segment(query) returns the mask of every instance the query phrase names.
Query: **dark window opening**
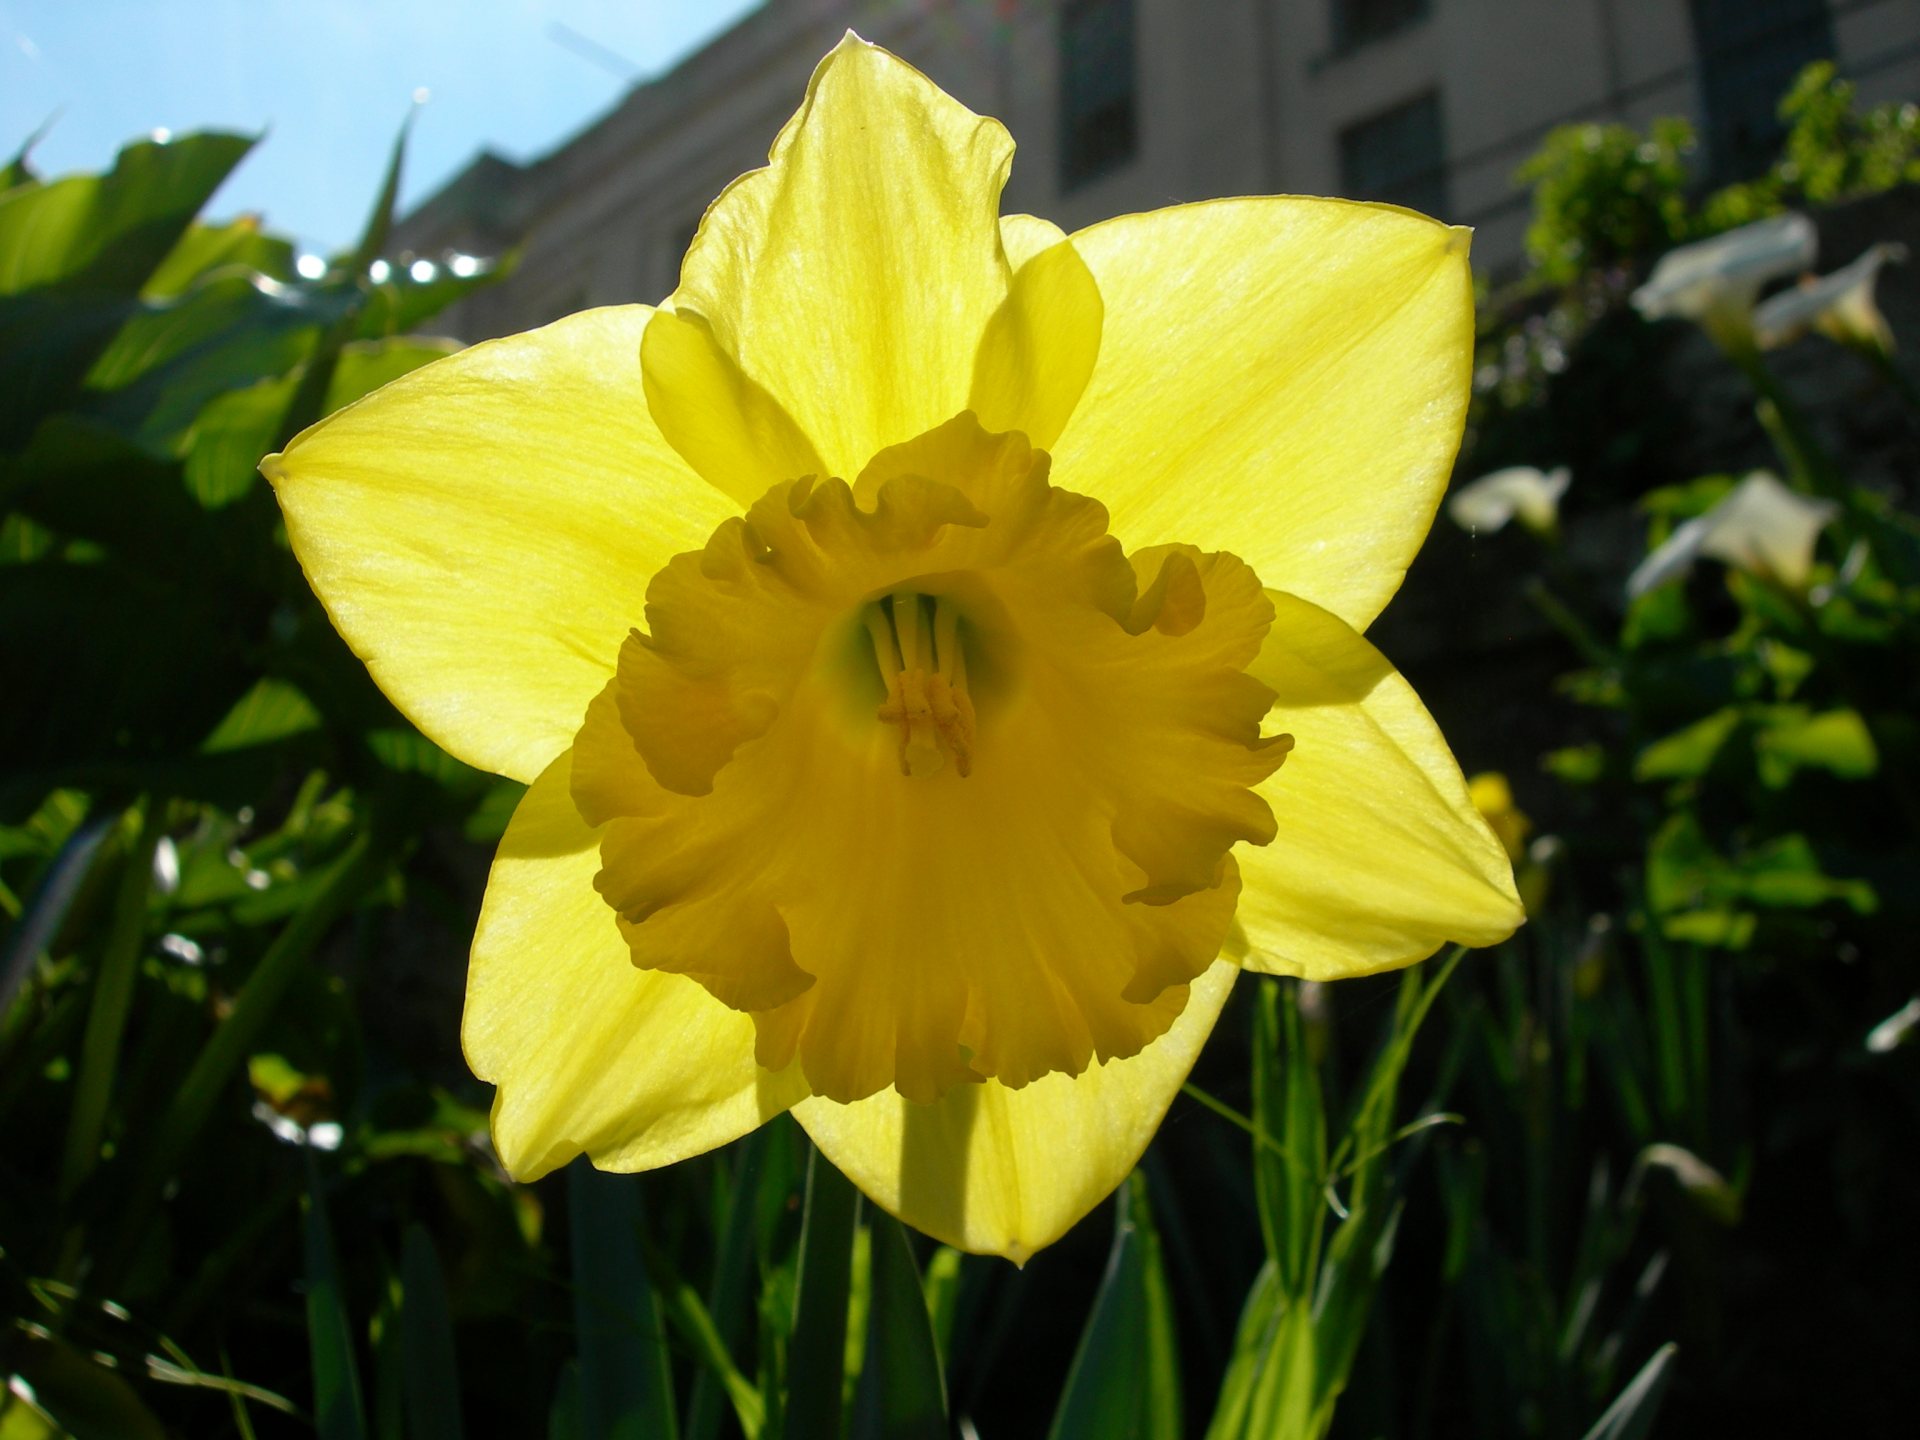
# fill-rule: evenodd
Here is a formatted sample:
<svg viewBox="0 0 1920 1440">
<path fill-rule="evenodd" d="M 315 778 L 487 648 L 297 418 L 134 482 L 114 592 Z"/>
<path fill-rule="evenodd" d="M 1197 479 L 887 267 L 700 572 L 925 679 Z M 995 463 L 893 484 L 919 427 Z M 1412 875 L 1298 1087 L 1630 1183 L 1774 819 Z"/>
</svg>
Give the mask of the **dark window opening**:
<svg viewBox="0 0 1920 1440">
<path fill-rule="evenodd" d="M 1132 0 L 1071 0 L 1061 10 L 1060 35 L 1062 141 L 1061 188 L 1069 191 L 1127 164 L 1136 154 L 1138 135 L 1135 74 L 1135 20 Z"/>
<path fill-rule="evenodd" d="M 1386 37 L 1426 17 L 1430 10 L 1430 0 L 1333 0 L 1333 39 L 1336 52 L 1345 51 Z"/>
<path fill-rule="evenodd" d="M 1826 0 L 1692 0 L 1691 11 L 1705 123 L 1705 140 L 1713 178 L 1725 182 L 1757 174 L 1769 165 L 1784 134 L 1777 106 L 1799 71 L 1808 63 L 1833 57 L 1834 43 Z"/>
<path fill-rule="evenodd" d="M 1343 191 L 1349 198 L 1389 202 L 1440 217 L 1448 210 L 1444 144 L 1438 92 L 1419 97 L 1344 130 L 1338 138 Z"/>
</svg>

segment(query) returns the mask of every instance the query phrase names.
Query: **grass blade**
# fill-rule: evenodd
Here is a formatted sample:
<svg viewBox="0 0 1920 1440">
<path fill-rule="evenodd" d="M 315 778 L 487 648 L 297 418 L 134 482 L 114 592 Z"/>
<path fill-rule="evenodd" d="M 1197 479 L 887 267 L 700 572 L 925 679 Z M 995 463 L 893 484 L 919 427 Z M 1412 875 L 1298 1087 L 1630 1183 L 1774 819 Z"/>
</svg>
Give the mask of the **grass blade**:
<svg viewBox="0 0 1920 1440">
<path fill-rule="evenodd" d="M 722 1352 L 730 1358 L 747 1312 L 750 1295 L 748 1282 L 754 1254 L 757 1198 L 770 1132 L 768 1127 L 760 1127 L 740 1141 L 713 1280 L 705 1306 Z M 695 1374 L 684 1433 L 688 1440 L 713 1440 L 718 1432 L 727 1380 L 710 1367 L 703 1367 Z"/>
<path fill-rule="evenodd" d="M 25 910 L 9 932 L 0 955 L 0 1020 L 9 1015 L 15 998 L 41 952 L 54 941 L 103 841 L 115 828 L 117 816 L 92 821 L 76 829 L 62 847 Z"/>
<path fill-rule="evenodd" d="M 1583 1440 L 1643 1440 L 1651 1434 L 1654 1421 L 1671 1380 L 1672 1365 L 1678 1348 L 1671 1342 L 1661 1347 L 1613 1402 L 1586 1435 Z"/>
<path fill-rule="evenodd" d="M 83 1039 L 73 1106 L 61 1170 L 60 1193 L 68 1197 L 92 1171 L 99 1158 L 102 1137 L 144 942 L 153 859 L 161 828 L 159 814 L 165 804 L 147 800 L 141 807 L 137 835 L 129 849 L 114 897 L 113 911 L 95 974 L 91 1005 Z"/>
</svg>

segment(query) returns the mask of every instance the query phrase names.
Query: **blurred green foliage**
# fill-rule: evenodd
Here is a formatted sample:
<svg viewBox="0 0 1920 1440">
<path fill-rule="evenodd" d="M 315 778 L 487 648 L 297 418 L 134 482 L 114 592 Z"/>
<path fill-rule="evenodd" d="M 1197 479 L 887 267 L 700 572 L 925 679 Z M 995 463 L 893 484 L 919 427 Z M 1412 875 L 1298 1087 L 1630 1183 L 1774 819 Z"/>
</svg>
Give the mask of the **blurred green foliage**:
<svg viewBox="0 0 1920 1440">
<path fill-rule="evenodd" d="M 1633 263 L 1673 245 L 1714 234 L 1796 205 L 1825 206 L 1920 180 L 1920 105 L 1888 102 L 1861 113 L 1853 83 L 1838 77 L 1830 61 L 1807 66 L 1781 101 L 1780 116 L 1786 131 L 1779 157 L 1765 175 L 1698 195 L 1690 166 L 1698 144 L 1691 124 L 1672 116 L 1653 121 L 1644 135 L 1625 125 L 1590 123 L 1557 127 L 1515 175 L 1516 182 L 1531 189 L 1533 212 L 1526 240 L 1533 286 L 1564 287 L 1595 271 Z"/>
</svg>

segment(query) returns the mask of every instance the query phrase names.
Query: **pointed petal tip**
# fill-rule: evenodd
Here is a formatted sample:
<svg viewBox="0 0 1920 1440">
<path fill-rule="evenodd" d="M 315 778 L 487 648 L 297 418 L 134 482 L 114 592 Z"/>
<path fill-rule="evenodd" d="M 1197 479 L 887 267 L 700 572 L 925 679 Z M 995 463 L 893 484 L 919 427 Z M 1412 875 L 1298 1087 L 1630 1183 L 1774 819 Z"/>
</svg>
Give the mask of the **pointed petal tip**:
<svg viewBox="0 0 1920 1440">
<path fill-rule="evenodd" d="M 276 451 L 265 456 L 258 462 L 258 471 L 271 484 L 277 486 L 285 476 L 285 453 Z"/>
</svg>

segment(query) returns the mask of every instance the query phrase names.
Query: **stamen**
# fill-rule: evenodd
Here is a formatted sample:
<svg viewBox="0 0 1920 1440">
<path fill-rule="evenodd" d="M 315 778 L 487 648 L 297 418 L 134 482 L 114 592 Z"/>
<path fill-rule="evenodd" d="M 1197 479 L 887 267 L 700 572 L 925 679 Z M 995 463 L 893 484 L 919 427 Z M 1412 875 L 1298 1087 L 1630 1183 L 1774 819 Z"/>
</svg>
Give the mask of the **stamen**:
<svg viewBox="0 0 1920 1440">
<path fill-rule="evenodd" d="M 960 778 L 971 772 L 975 715 L 966 686 L 964 651 L 958 628 L 958 614 L 943 600 L 903 591 L 868 605 L 863 616 L 889 696 L 876 718 L 899 727 L 899 756 L 902 775 L 924 777 L 939 773 L 950 756 Z M 925 624 L 924 603 L 932 604 L 932 626 Z"/>
</svg>

